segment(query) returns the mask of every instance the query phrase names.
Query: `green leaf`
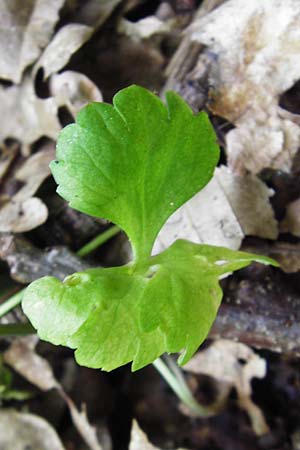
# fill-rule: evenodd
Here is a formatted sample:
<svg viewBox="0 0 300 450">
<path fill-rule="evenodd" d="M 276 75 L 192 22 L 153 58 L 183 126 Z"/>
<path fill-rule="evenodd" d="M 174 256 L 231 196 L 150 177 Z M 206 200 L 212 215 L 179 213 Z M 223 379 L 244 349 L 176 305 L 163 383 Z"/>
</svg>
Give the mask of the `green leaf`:
<svg viewBox="0 0 300 450">
<path fill-rule="evenodd" d="M 232 271 L 246 266 L 254 260 L 266 264 L 277 264 L 270 259 L 246 253 L 179 240 L 164 252 L 145 261 L 120 267 L 105 269 L 92 269 L 66 277 L 63 283 L 52 277 L 46 277 L 32 283 L 26 291 L 23 300 L 23 309 L 43 340 L 77 349 L 75 354 L 78 363 L 90 367 L 111 370 L 132 361 L 132 369 L 136 370 L 152 362 L 164 352 L 182 352 L 180 364 L 186 363 L 206 337 L 215 318 L 222 296 L 222 292 L 219 286 L 219 279 Z"/>
<path fill-rule="evenodd" d="M 70 206 L 91 215 L 108 219 L 122 228 L 131 240 L 136 258 L 140 260 L 150 256 L 154 241 L 163 224 L 173 212 L 205 186 L 210 179 L 219 157 L 219 149 L 216 143 L 216 137 L 207 115 L 203 112 L 195 115 L 183 100 L 174 91 L 166 94 L 166 107 L 159 98 L 142 87 L 132 86 L 120 91 L 113 99 L 113 106 L 105 103 L 92 103 L 81 110 L 76 119 L 76 124 L 69 125 L 60 134 L 57 147 L 57 160 L 51 164 L 52 173 L 59 186 L 58 193 L 70 202 Z"/>
</svg>

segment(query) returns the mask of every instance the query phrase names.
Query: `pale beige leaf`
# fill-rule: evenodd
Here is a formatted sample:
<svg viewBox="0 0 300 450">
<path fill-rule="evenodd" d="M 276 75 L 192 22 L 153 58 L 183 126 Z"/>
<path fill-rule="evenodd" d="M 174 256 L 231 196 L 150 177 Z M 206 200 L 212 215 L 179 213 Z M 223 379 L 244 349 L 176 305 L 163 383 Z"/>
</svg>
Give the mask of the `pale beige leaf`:
<svg viewBox="0 0 300 450">
<path fill-rule="evenodd" d="M 69 24 L 59 29 L 43 53 L 36 65 L 34 70 L 34 74 L 42 66 L 44 70 L 44 79 L 47 79 L 50 75 L 55 73 L 62 69 L 67 64 L 73 53 L 74 53 L 89 39 L 93 32 L 93 28 L 85 25 L 77 24 Z"/>
<path fill-rule="evenodd" d="M 299 119 L 281 109 L 278 104 L 280 94 L 287 90 L 299 79 L 300 67 L 300 4 L 298 0 L 278 0 L 274 8 L 274 0 L 229 0 L 218 8 L 194 23 L 190 30 L 192 39 L 204 43 L 215 56 L 215 65 L 211 75 L 211 83 L 215 88 L 211 106 L 214 113 L 227 119 L 237 127 L 226 135 L 227 150 L 229 165 L 236 171 L 240 173 L 250 172 L 257 173 L 266 167 L 284 170 L 289 170 L 300 142 Z"/>
<path fill-rule="evenodd" d="M 18 373 L 38 388 L 45 391 L 56 388 L 59 393 L 66 403 L 69 409 L 73 423 L 84 440 L 91 450 L 103 450 L 103 446 L 99 443 L 95 427 L 91 425 L 88 419 L 85 407 L 80 411 L 69 396 L 65 392 L 60 384 L 56 379 L 52 369 L 47 361 L 35 352 L 35 348 L 38 341 L 37 336 L 15 339 L 10 347 L 4 354 L 4 361 Z M 103 428 L 103 433 L 106 431 Z M 44 450 L 42 448 L 38 450 Z"/>
<path fill-rule="evenodd" d="M 238 249 L 245 235 L 251 235 L 275 240 L 278 234 L 277 225 L 269 199 L 273 192 L 254 175 L 249 174 L 243 177 L 234 175 L 228 167 L 222 166 L 215 170 L 214 177 L 204 189 L 172 215 L 161 231 L 155 244 L 154 253 L 158 253 L 168 246 L 178 238 L 188 239 L 194 242 L 204 243 Z"/>
<path fill-rule="evenodd" d="M 83 23 L 87 25 L 91 26 L 96 29 L 100 27 L 108 18 L 116 7 L 120 4 L 122 0 L 87 0 L 83 2 L 81 1 L 75 0 L 75 4 L 77 2 L 75 14 L 71 16 L 72 21 L 77 22 Z"/>
<path fill-rule="evenodd" d="M 20 82 L 24 69 L 38 58 L 42 50 L 47 44 L 52 34 L 55 25 L 59 17 L 58 13 L 65 0 L 0 0 L 1 15 L 0 20 L 0 77 L 18 83 Z"/>
<path fill-rule="evenodd" d="M 5 363 L 9 365 L 17 372 L 27 379 L 31 383 L 40 389 L 46 391 L 55 388 L 59 388 L 59 384 L 55 378 L 52 369 L 47 360 L 38 355 L 34 350 L 36 346 L 38 339 L 35 335 L 22 338 L 14 339 L 8 350 L 5 351 L 3 355 Z"/>
<path fill-rule="evenodd" d="M 300 237 L 300 199 L 298 199 L 294 201 L 290 203 L 289 203 L 286 209 L 286 213 L 284 218 L 280 225 L 280 231 L 284 233 L 290 233 L 298 237 Z"/>
<path fill-rule="evenodd" d="M 94 83 L 87 77 L 79 72 L 71 71 L 65 71 L 59 74 L 52 75 L 50 79 L 50 90 L 58 106 L 66 105 L 73 116 L 75 117 L 82 107 L 84 107 L 87 103 L 95 101 L 100 102 L 103 100 L 102 94 Z"/>
<path fill-rule="evenodd" d="M 15 410 L 2 409 L 0 412 L 0 446 L 1 450 L 22 450 L 26 449 L 35 450 L 65 450 L 56 432 L 48 422 L 39 416 L 27 413 L 14 411 Z"/>
<path fill-rule="evenodd" d="M 1 116 L 0 139 L 1 143 L 7 138 L 12 138 L 16 139 L 23 144 L 22 149 L 24 154 L 30 153 L 30 146 L 41 137 L 45 136 L 55 140 L 61 128 L 58 120 L 57 113 L 58 108 L 53 98 L 42 99 L 37 97 L 34 91 L 33 80 L 28 76 L 20 86 L 13 86 L 6 88 L 0 86 L 0 112 Z"/>
<path fill-rule="evenodd" d="M 121 19 L 119 22 L 118 29 L 119 33 L 124 34 L 137 41 L 148 39 L 156 35 L 163 35 L 170 32 L 171 28 L 169 24 L 159 19 L 155 16 L 148 16 L 148 17 L 141 19 L 136 22 L 132 22 L 126 19 Z"/>
<path fill-rule="evenodd" d="M 147 436 L 141 429 L 138 424 L 136 420 L 133 420 L 131 432 L 131 436 L 130 441 L 129 450 L 162 450 L 157 447 L 150 443 L 150 442 Z M 176 449 L 179 450 L 185 450 L 183 449 Z"/>
<path fill-rule="evenodd" d="M 55 148 L 54 144 L 49 144 L 39 151 L 30 157 L 26 159 L 23 165 L 16 171 L 15 176 L 16 180 L 20 181 L 23 185 L 19 191 L 14 195 L 13 200 L 24 200 L 34 195 L 40 186 L 43 182 L 50 174 L 50 170 L 49 165 L 52 160 L 55 159 Z"/>
<path fill-rule="evenodd" d="M 249 347 L 244 344 L 222 339 L 213 342 L 207 349 L 196 354 L 182 369 L 197 374 L 207 375 L 236 388 L 237 393 L 240 406 L 247 411 L 252 422 L 253 428 L 257 435 L 262 435 L 268 432 L 269 430 L 261 410 L 255 405 L 251 399 L 252 390 L 251 383 L 252 378 L 264 378 L 266 374 L 266 361 L 257 354 Z"/>
<path fill-rule="evenodd" d="M 0 211 L 0 232 L 5 232 L 20 233 L 29 231 L 43 224 L 48 219 L 48 211 L 46 205 L 38 198 L 32 197 L 24 200 L 19 200 L 12 198 L 9 203 L 3 206 Z"/>
</svg>

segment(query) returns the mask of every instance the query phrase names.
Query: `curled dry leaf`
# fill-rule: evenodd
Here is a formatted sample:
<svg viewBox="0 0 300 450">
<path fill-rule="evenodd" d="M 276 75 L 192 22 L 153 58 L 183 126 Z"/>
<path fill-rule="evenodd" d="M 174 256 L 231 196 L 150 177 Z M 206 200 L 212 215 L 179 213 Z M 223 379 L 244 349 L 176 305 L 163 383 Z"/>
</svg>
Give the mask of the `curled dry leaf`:
<svg viewBox="0 0 300 450">
<path fill-rule="evenodd" d="M 286 209 L 286 213 L 284 218 L 280 225 L 280 231 L 284 233 L 290 233 L 298 237 L 300 237 L 300 199 L 298 199 L 294 201 L 290 203 L 289 203 Z"/>
<path fill-rule="evenodd" d="M 11 201 L 1 208 L 0 213 L 0 232 L 8 232 L 19 233 L 29 231 L 44 223 L 47 219 L 48 215 L 48 211 L 46 205 L 38 198 L 33 197 L 19 200 L 12 198 Z"/>
<path fill-rule="evenodd" d="M 257 435 L 262 435 L 268 433 L 269 429 L 264 418 L 262 411 L 252 402 L 251 397 L 252 392 L 251 383 L 252 378 L 263 378 L 266 374 L 266 361 L 258 355 L 249 347 L 243 344 L 223 339 L 212 342 L 210 347 L 196 354 L 182 369 L 194 373 L 208 375 L 218 380 L 219 382 L 224 383 L 236 388 L 239 403 L 242 408 L 246 410 L 252 423 L 253 428 Z"/>
<path fill-rule="evenodd" d="M 55 388 L 67 404 L 74 424 L 80 434 L 91 450 L 103 450 L 97 438 L 96 429 L 89 423 L 85 409 L 79 411 L 70 397 L 65 392 L 60 384 L 56 379 L 49 363 L 35 352 L 35 347 L 37 343 L 36 337 L 27 337 L 14 340 L 10 348 L 4 354 L 4 361 L 11 367 L 30 382 L 42 390 L 46 391 Z M 7 447 L 7 450 L 15 449 L 15 447 Z M 48 448 L 54 450 L 57 448 L 53 446 Z M 43 447 L 39 447 L 35 450 L 43 450 Z M 0 430 L 1 428 L 1 415 L 0 417 Z"/>
<path fill-rule="evenodd" d="M 22 145 L 23 153 L 27 155 L 30 153 L 30 146 L 41 137 L 45 136 L 56 141 L 56 139 L 61 127 L 57 116 L 58 108 L 53 98 L 42 99 L 37 97 L 34 90 L 33 80 L 28 75 L 20 86 L 15 85 L 7 88 L 0 87 L 0 111 L 1 115 L 0 144 L 7 138 L 17 139 Z"/>
<path fill-rule="evenodd" d="M 17 171 L 15 175 L 15 179 L 23 184 L 21 188 L 0 210 L 0 232 L 8 232 L 19 233 L 29 231 L 44 223 L 47 219 L 48 215 L 48 211 L 46 205 L 38 198 L 32 197 L 42 183 L 50 174 L 49 164 L 55 155 L 54 145 L 51 144 L 29 158 L 25 162 Z"/>
<path fill-rule="evenodd" d="M 116 7 L 121 3 L 121 0 L 87 0 L 83 2 L 79 0 L 75 0 L 73 1 L 75 12 L 71 17 L 71 21 L 83 23 L 90 26 L 94 27 L 96 29 L 100 27 L 108 18 Z"/>
<path fill-rule="evenodd" d="M 0 77 L 18 83 L 20 82 L 24 69 L 38 58 L 43 48 L 47 45 L 59 16 L 58 14 L 60 9 L 64 3 L 64 0 L 2 0 L 1 5 L 0 30 Z"/>
<path fill-rule="evenodd" d="M 136 22 L 132 22 L 126 19 L 121 19 L 118 26 L 118 31 L 121 33 L 126 35 L 135 40 L 139 41 L 144 39 L 148 39 L 154 36 L 161 35 L 165 34 L 169 32 L 171 28 L 169 24 L 159 19 L 155 16 L 149 16 Z"/>
<path fill-rule="evenodd" d="M 26 449 L 35 450 L 65 450 L 56 432 L 49 423 L 37 415 L 5 409 L 1 409 L 0 414 L 0 446 L 1 450 L 22 450 Z"/>
<path fill-rule="evenodd" d="M 28 198 L 35 194 L 38 189 L 42 183 L 50 174 L 50 170 L 49 165 L 51 161 L 55 158 L 55 151 L 54 144 L 47 145 L 41 150 L 32 156 L 25 160 L 24 164 L 16 171 L 15 176 L 16 180 L 20 181 L 23 185 L 21 189 L 15 194 L 14 198 L 19 200 Z"/>
<path fill-rule="evenodd" d="M 273 192 L 254 175 L 249 174 L 243 177 L 234 175 L 228 167 L 222 166 L 215 170 L 214 177 L 204 189 L 173 214 L 161 231 L 155 245 L 154 252 L 157 253 L 166 248 L 179 237 L 197 242 L 227 247 L 238 250 L 245 235 L 251 235 L 263 238 L 276 239 L 278 234 L 277 225 L 269 199 Z"/>
<path fill-rule="evenodd" d="M 44 70 L 44 79 L 47 79 L 50 75 L 55 73 L 62 69 L 68 62 L 73 53 L 74 53 L 89 39 L 93 32 L 93 28 L 85 25 L 77 24 L 69 24 L 58 30 L 58 31 L 43 53 L 36 65 L 34 71 L 34 75 L 41 66 Z"/>
<path fill-rule="evenodd" d="M 95 101 L 100 102 L 103 100 L 102 94 L 94 83 L 89 78 L 82 74 L 74 71 L 65 71 L 59 74 L 52 75 L 50 79 L 50 89 L 51 93 L 55 99 L 58 106 L 66 105 L 72 115 L 76 116 L 79 111 L 83 107 L 89 102 Z"/>
<path fill-rule="evenodd" d="M 129 450 L 160 450 L 159 448 L 150 443 L 149 439 L 139 426 L 136 420 L 133 420 L 133 424 L 132 425 L 130 442 L 129 446 Z M 183 449 L 176 449 L 179 450 L 185 450 Z"/>
<path fill-rule="evenodd" d="M 211 106 L 214 113 L 227 119 L 237 127 L 227 133 L 226 140 L 229 165 L 239 173 L 251 172 L 256 173 L 267 167 L 289 171 L 294 156 L 299 146 L 300 139 L 299 116 L 294 116 L 278 107 L 279 96 L 293 85 L 299 79 L 300 63 L 299 55 L 300 49 L 300 3 L 296 0 L 277 0 L 275 9 L 273 0 L 247 2 L 244 0 L 229 0 L 218 8 L 194 23 L 190 29 L 192 40 L 196 40 L 206 45 L 215 58 L 215 66 L 211 73 L 211 83 L 214 87 Z"/>
</svg>

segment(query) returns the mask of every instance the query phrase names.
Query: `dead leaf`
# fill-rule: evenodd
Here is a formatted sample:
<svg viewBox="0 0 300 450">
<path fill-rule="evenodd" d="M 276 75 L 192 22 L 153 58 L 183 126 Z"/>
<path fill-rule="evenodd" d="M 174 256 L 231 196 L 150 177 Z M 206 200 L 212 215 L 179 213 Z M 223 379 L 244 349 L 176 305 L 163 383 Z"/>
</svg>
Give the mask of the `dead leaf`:
<svg viewBox="0 0 300 450">
<path fill-rule="evenodd" d="M 58 106 L 66 106 L 74 117 L 76 116 L 80 109 L 88 103 L 94 101 L 101 102 L 103 98 L 101 93 L 95 84 L 87 77 L 79 72 L 71 71 L 65 71 L 59 74 L 52 75 L 50 79 L 50 90 L 52 95 L 55 99 Z"/>
<path fill-rule="evenodd" d="M 286 213 L 284 218 L 280 224 L 280 231 L 283 233 L 290 233 L 298 237 L 300 237 L 300 199 L 298 199 L 294 201 L 290 203 L 289 203 L 286 209 Z"/>
<path fill-rule="evenodd" d="M 171 28 L 169 24 L 159 19 L 155 16 L 148 16 L 148 17 L 141 19 L 136 22 L 132 22 L 126 19 L 120 19 L 118 26 L 118 32 L 127 36 L 137 41 L 148 39 L 156 35 L 163 35 L 170 32 Z"/>
<path fill-rule="evenodd" d="M 59 16 L 58 14 L 60 9 L 64 3 L 64 0 L 1 0 L 0 39 L 0 77 L 18 83 L 20 82 L 24 69 L 38 58 L 43 48 L 47 45 Z"/>
<path fill-rule="evenodd" d="M 214 55 L 215 66 L 211 74 L 211 83 L 213 88 L 211 108 L 214 113 L 227 119 L 237 127 L 226 134 L 227 153 L 229 165 L 237 172 L 242 174 L 248 171 L 256 173 L 267 167 L 288 171 L 291 167 L 292 162 L 300 142 L 299 116 L 293 118 L 291 114 L 281 109 L 278 104 L 279 96 L 291 87 L 299 79 L 300 63 L 299 55 L 300 49 L 300 3 L 296 0 L 277 0 L 275 9 L 273 0 L 253 0 L 249 2 L 242 0 L 229 0 L 209 14 L 194 23 L 190 30 L 192 40 L 200 42 L 208 47 L 208 51 Z"/>
<path fill-rule="evenodd" d="M 4 148 L 1 154 L 0 161 L 0 182 L 6 174 L 15 158 L 18 153 L 18 145 L 14 145 L 10 147 L 12 148 Z"/>
<path fill-rule="evenodd" d="M 4 357 L 5 363 L 11 366 L 15 371 L 19 373 L 29 381 L 40 389 L 44 391 L 50 390 L 54 388 L 58 388 L 59 384 L 55 378 L 52 370 L 47 360 L 39 356 L 34 350 L 38 341 L 38 336 L 29 336 L 25 338 L 14 339 L 11 344 L 8 350 L 4 351 Z"/>
<path fill-rule="evenodd" d="M 254 175 L 249 174 L 242 177 L 233 174 L 228 167 L 222 166 L 215 170 L 214 177 L 206 187 L 172 215 L 161 231 L 155 244 L 154 250 L 155 254 L 166 248 L 178 238 L 188 239 L 194 242 L 223 246 L 233 249 L 239 249 L 244 235 L 251 235 L 271 239 L 276 239 L 278 234 L 277 225 L 272 208 L 269 202 L 269 198 L 274 192 Z"/>
<path fill-rule="evenodd" d="M 32 156 L 28 158 L 20 168 L 16 171 L 15 175 L 15 179 L 23 183 L 22 188 L 15 194 L 14 199 L 20 200 L 28 198 L 35 194 L 35 193 L 43 182 L 50 174 L 50 170 L 49 165 L 52 160 L 55 159 L 55 149 L 54 144 L 49 144 Z"/>
<path fill-rule="evenodd" d="M 93 32 L 93 28 L 85 25 L 77 24 L 68 24 L 58 30 L 52 40 L 44 51 L 38 62 L 37 62 L 33 72 L 33 77 L 39 68 L 43 66 L 44 72 L 44 79 L 47 79 L 50 75 L 55 73 L 62 69 L 68 62 L 71 57 L 91 36 Z"/>
<path fill-rule="evenodd" d="M 44 223 L 48 217 L 48 210 L 44 203 L 38 198 L 32 197 L 46 178 L 50 175 L 49 162 L 55 158 L 55 152 L 54 145 L 52 144 L 46 146 L 41 150 L 26 160 L 22 166 L 16 172 L 14 178 L 23 184 L 19 190 L 0 210 L 0 232 L 8 232 L 19 233 L 29 231 Z"/>
<path fill-rule="evenodd" d="M 0 211 L 0 232 L 7 232 L 20 233 L 29 231 L 43 224 L 47 220 L 48 214 L 47 206 L 38 198 L 32 197 L 30 198 L 20 200 L 12 198 Z"/>
<path fill-rule="evenodd" d="M 113 11 L 122 0 L 87 0 L 83 2 L 76 0 L 74 2 L 75 10 L 74 14 L 70 17 L 73 22 L 79 22 L 93 27 L 97 29 L 106 21 Z"/>
<path fill-rule="evenodd" d="M 85 408 L 79 411 L 70 397 L 65 392 L 60 384 L 56 379 L 49 363 L 35 352 L 35 348 L 37 341 L 36 337 L 28 337 L 15 339 L 10 347 L 4 354 L 4 361 L 11 367 L 26 379 L 42 390 L 46 391 L 55 388 L 67 404 L 74 424 L 76 428 L 84 440 L 91 450 L 104 450 L 98 440 L 95 428 L 89 423 Z"/>
<path fill-rule="evenodd" d="M 131 432 L 130 444 L 129 445 L 129 450 L 162 450 L 150 443 L 147 436 L 141 429 L 138 424 L 136 420 L 133 420 Z M 185 450 L 183 449 L 176 449 L 179 450 Z"/>
<path fill-rule="evenodd" d="M 258 355 L 249 347 L 244 344 L 222 339 L 213 342 L 210 347 L 196 354 L 182 369 L 197 374 L 207 375 L 236 388 L 239 403 L 242 408 L 246 410 L 250 418 L 254 430 L 257 435 L 262 435 L 268 433 L 269 429 L 262 412 L 251 400 L 252 389 L 251 384 L 252 378 L 264 378 L 266 374 L 266 361 Z"/>
<path fill-rule="evenodd" d="M 58 108 L 53 98 L 42 99 L 37 97 L 34 90 L 33 80 L 28 75 L 20 86 L 12 86 L 8 88 L 0 87 L 0 110 L 1 116 L 0 143 L 9 138 L 17 139 L 22 145 L 22 151 L 27 156 L 30 152 L 30 146 L 41 137 L 45 136 L 55 141 L 61 127 L 57 115 Z"/>
<path fill-rule="evenodd" d="M 0 446 L 1 450 L 22 450 L 26 449 L 35 450 L 65 450 L 56 432 L 48 422 L 37 415 L 5 409 L 0 409 Z"/>
</svg>

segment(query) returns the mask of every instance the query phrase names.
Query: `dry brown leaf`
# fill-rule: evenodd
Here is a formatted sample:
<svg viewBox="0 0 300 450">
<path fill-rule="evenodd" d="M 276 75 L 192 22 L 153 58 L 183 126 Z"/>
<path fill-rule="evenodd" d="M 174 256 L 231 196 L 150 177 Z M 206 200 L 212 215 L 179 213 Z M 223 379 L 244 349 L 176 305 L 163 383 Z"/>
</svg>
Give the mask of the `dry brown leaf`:
<svg viewBox="0 0 300 450">
<path fill-rule="evenodd" d="M 15 172 L 15 179 L 23 184 L 19 190 L 0 210 L 0 232 L 8 232 L 19 233 L 29 231 L 44 223 L 48 217 L 48 212 L 47 208 L 39 198 L 32 197 L 42 183 L 50 174 L 49 163 L 55 156 L 54 144 L 50 144 L 43 149 L 26 160 L 22 166 Z"/>
<path fill-rule="evenodd" d="M 129 445 L 129 450 L 162 450 L 150 443 L 147 436 L 141 429 L 138 424 L 136 420 L 133 420 L 131 432 L 130 444 Z M 183 449 L 176 449 L 179 450 L 185 450 Z"/>
<path fill-rule="evenodd" d="M 278 234 L 277 225 L 269 199 L 273 192 L 261 181 L 254 175 L 249 174 L 243 177 L 234 175 L 228 167 L 222 166 L 215 170 L 214 177 L 204 189 L 173 214 L 161 231 L 155 244 L 154 253 L 159 252 L 166 248 L 178 238 L 188 239 L 194 242 L 223 246 L 233 249 L 239 249 L 244 235 L 251 235 L 263 238 L 276 239 Z"/>
<path fill-rule="evenodd" d="M 24 69 L 38 58 L 43 48 L 47 45 L 59 16 L 58 14 L 60 9 L 64 3 L 64 0 L 1 0 L 0 35 L 0 77 L 18 83 L 20 82 Z"/>
<path fill-rule="evenodd" d="M 141 19 L 136 22 L 132 22 L 126 19 L 122 19 L 119 21 L 118 28 L 119 33 L 124 34 L 137 41 L 148 39 L 156 35 L 163 35 L 169 32 L 171 28 L 169 24 L 159 19 L 155 16 L 148 16 L 148 17 Z"/>
<path fill-rule="evenodd" d="M 58 106 L 66 106 L 74 117 L 75 117 L 81 108 L 89 102 L 96 101 L 101 102 L 103 98 L 101 93 L 95 84 L 87 77 L 79 72 L 71 71 L 65 71 L 59 74 L 52 75 L 50 79 L 50 90 L 52 95 L 55 99 Z"/>
<path fill-rule="evenodd" d="M 75 12 L 71 17 L 72 21 L 77 22 L 83 23 L 90 26 L 94 27 L 96 29 L 100 27 L 108 18 L 116 7 L 117 5 L 121 3 L 121 0 L 85 0 L 84 2 L 77 0 L 73 0 Z"/>
<path fill-rule="evenodd" d="M 44 358 L 35 353 L 35 348 L 37 341 L 36 337 L 29 337 L 21 338 L 14 340 L 10 348 L 4 354 L 4 361 L 17 372 L 33 384 L 42 390 L 46 391 L 55 388 L 64 400 L 69 408 L 72 419 L 75 426 L 82 437 L 91 450 L 104 450 L 100 444 L 97 437 L 96 430 L 89 422 L 86 412 L 84 408 L 80 412 L 76 407 L 73 401 L 65 392 L 59 382 L 55 378 L 52 368 Z"/>
<path fill-rule="evenodd" d="M 37 336 L 29 336 L 25 338 L 14 339 L 8 350 L 5 351 L 3 356 L 6 364 L 10 365 L 15 371 L 19 373 L 29 381 L 40 389 L 44 391 L 50 390 L 54 388 L 59 388 L 59 384 L 55 378 L 52 370 L 46 359 L 40 357 L 34 350 L 38 341 Z"/>
<path fill-rule="evenodd" d="M 13 86 L 6 88 L 0 86 L 0 110 L 1 116 L 0 139 L 0 143 L 9 138 L 17 139 L 22 145 L 23 153 L 27 155 L 30 153 L 30 145 L 42 137 L 45 136 L 56 141 L 56 139 L 61 127 L 57 115 L 58 108 L 53 98 L 42 99 L 37 97 L 34 90 L 33 80 L 29 77 L 26 77 L 20 86 Z"/>
<path fill-rule="evenodd" d="M 285 216 L 283 220 L 280 224 L 280 231 L 283 233 L 290 233 L 298 237 L 300 237 L 300 199 L 298 199 L 288 204 Z"/>
<path fill-rule="evenodd" d="M 85 25 L 77 24 L 69 24 L 59 29 L 43 53 L 36 65 L 33 71 L 34 75 L 41 66 L 44 70 L 44 79 L 47 79 L 51 75 L 62 69 L 68 62 L 70 58 L 91 36 L 93 32 L 93 28 Z"/>
<path fill-rule="evenodd" d="M 196 354 L 182 369 L 197 374 L 207 375 L 236 388 L 239 403 L 241 407 L 247 411 L 252 423 L 253 428 L 257 435 L 262 435 L 268 433 L 269 429 L 264 418 L 262 411 L 252 402 L 251 397 L 252 392 L 251 383 L 252 378 L 263 378 L 266 374 L 266 361 L 258 355 L 249 347 L 244 344 L 222 339 L 212 342 L 210 347 Z"/>
<path fill-rule="evenodd" d="M 29 231 L 43 224 L 48 219 L 48 211 L 46 205 L 38 198 L 33 197 L 19 200 L 12 198 L 9 203 L 2 207 L 0 211 L 0 232 L 7 232 L 20 233 Z"/>
<path fill-rule="evenodd" d="M 1 409 L 0 414 L 0 446 L 1 450 L 22 450 L 26 449 L 35 450 L 65 450 L 56 432 L 46 420 L 36 415 L 5 409 Z"/>
<path fill-rule="evenodd" d="M 49 165 L 52 160 L 55 159 L 55 149 L 54 144 L 49 144 L 32 156 L 28 158 L 20 168 L 16 171 L 15 175 L 15 179 L 23 183 L 22 187 L 13 198 L 19 200 L 28 198 L 35 194 L 38 189 L 42 183 L 50 174 L 50 170 Z"/>
<path fill-rule="evenodd" d="M 251 0 L 230 0 L 193 24 L 190 30 L 192 39 L 205 44 L 215 57 L 215 66 L 211 76 L 211 83 L 214 87 L 212 102 L 212 109 L 214 113 L 227 119 L 237 127 L 229 132 L 226 137 L 227 151 L 229 164 L 236 172 L 243 173 L 247 170 L 255 174 L 267 167 L 289 171 L 300 141 L 299 117 L 281 109 L 278 104 L 279 96 L 293 85 L 299 79 L 300 67 L 300 4 L 298 0 L 278 0 L 274 8 L 274 0 Z"/>
<path fill-rule="evenodd" d="M 6 148 L 2 151 L 0 159 L 0 182 L 6 174 L 11 164 L 14 160 L 19 150 L 17 145 L 15 145 L 8 149 L 6 149 Z"/>
</svg>

